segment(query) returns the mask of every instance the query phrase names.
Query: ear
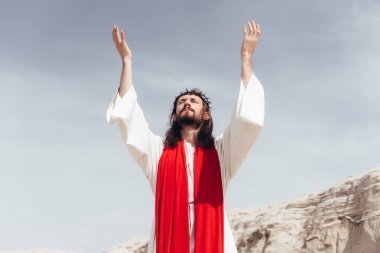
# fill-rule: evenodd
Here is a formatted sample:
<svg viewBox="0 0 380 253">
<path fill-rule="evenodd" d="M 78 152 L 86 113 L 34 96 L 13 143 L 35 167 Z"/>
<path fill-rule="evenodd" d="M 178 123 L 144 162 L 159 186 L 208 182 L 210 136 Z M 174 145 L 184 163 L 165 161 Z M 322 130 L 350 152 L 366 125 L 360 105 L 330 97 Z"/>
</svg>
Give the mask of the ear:
<svg viewBox="0 0 380 253">
<path fill-rule="evenodd" d="M 205 120 L 209 120 L 210 119 L 210 115 L 209 112 L 205 112 L 203 118 Z"/>
</svg>

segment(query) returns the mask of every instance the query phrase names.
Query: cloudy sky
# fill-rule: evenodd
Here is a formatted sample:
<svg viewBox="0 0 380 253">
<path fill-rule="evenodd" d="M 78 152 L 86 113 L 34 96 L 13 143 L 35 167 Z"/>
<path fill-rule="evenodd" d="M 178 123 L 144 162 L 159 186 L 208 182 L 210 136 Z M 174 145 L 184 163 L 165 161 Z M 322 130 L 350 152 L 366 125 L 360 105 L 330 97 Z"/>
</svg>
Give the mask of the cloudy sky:
<svg viewBox="0 0 380 253">
<path fill-rule="evenodd" d="M 236 99 L 240 80 L 240 48 L 242 37 L 242 25 L 252 18 L 261 25 L 262 34 L 254 56 L 254 71 L 265 89 L 266 111 L 264 127 L 258 140 L 230 185 L 226 199 L 226 209 L 252 208 L 290 199 L 331 186 L 348 178 L 380 166 L 380 86 L 380 3 L 376 1 L 294 1 L 109 1 L 1 1 L 0 6 L 0 171 L 0 250 L 45 248 L 68 250 L 85 253 L 100 252 L 134 237 L 148 236 L 154 213 L 154 199 L 144 175 L 134 162 L 123 143 L 117 126 L 106 123 L 106 110 L 119 85 L 121 64 L 111 36 L 112 26 L 117 24 L 126 31 L 127 40 L 133 53 L 133 78 L 139 101 L 152 130 L 157 134 L 164 135 L 173 97 L 185 88 L 199 87 L 212 99 L 216 136 L 223 131 Z"/>
</svg>

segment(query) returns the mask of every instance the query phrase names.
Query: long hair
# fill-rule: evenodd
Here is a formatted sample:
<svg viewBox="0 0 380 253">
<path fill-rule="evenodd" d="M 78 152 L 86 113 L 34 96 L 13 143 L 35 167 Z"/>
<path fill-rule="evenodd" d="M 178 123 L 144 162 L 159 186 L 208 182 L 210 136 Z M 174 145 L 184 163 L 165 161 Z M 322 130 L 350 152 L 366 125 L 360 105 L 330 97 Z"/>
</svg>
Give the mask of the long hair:
<svg viewBox="0 0 380 253">
<path fill-rule="evenodd" d="M 211 114 L 211 110 L 209 98 L 207 98 L 203 92 L 196 88 L 189 91 L 186 88 L 186 91 L 180 93 L 175 99 L 173 104 L 173 108 L 171 113 L 169 116 L 169 128 L 166 133 L 166 137 L 164 143 L 164 145 L 172 148 L 176 146 L 178 142 L 181 137 L 181 125 L 177 122 L 176 109 L 177 103 L 180 97 L 184 95 L 195 95 L 201 98 L 203 103 L 202 116 L 201 124 L 200 124 L 198 133 L 195 140 L 195 144 L 207 149 L 212 147 L 214 144 L 214 138 L 212 134 L 213 128 L 213 122 Z M 203 115 L 205 112 L 209 112 L 209 119 L 207 120 L 203 119 Z"/>
</svg>

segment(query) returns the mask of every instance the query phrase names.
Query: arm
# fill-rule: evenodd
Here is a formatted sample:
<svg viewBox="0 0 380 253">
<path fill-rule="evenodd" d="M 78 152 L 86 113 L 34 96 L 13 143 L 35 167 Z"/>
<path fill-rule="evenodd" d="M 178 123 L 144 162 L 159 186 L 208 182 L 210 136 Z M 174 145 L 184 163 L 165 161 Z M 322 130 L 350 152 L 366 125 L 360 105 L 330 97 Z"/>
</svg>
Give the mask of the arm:
<svg viewBox="0 0 380 253">
<path fill-rule="evenodd" d="M 250 28 L 250 32 L 248 34 L 246 25 L 243 26 L 243 30 L 244 38 L 242 44 L 240 53 L 241 55 L 241 77 L 245 88 L 246 88 L 249 80 L 253 72 L 253 68 L 252 59 L 255 48 L 261 33 L 259 24 L 255 25 L 254 21 L 252 20 L 251 22 L 247 22 Z"/>
<path fill-rule="evenodd" d="M 121 30 L 119 34 L 119 30 L 118 26 L 114 26 L 113 29 L 112 33 L 114 42 L 122 61 L 122 69 L 120 81 L 119 92 L 120 96 L 122 97 L 125 95 L 132 85 L 132 53 L 126 42 L 125 38 L 125 34 L 123 30 Z M 121 32 L 121 36 L 120 38 L 120 34 Z"/>
<path fill-rule="evenodd" d="M 241 51 L 241 79 L 238 98 L 229 124 L 223 134 L 217 138 L 217 147 L 220 154 L 223 154 L 223 162 L 224 166 L 223 177 L 224 184 L 225 186 L 235 174 L 251 148 L 256 141 L 261 130 L 264 122 L 265 105 L 264 98 L 264 91 L 262 86 L 253 71 L 252 58 L 253 54 L 260 32 L 257 24 L 255 33 L 253 30 L 254 23 L 249 23 L 251 30 L 250 34 L 247 34 L 246 27 L 243 28 L 244 36 Z"/>
<path fill-rule="evenodd" d="M 123 140 L 131 154 L 148 179 L 153 191 L 155 190 L 155 180 L 157 164 L 157 157 L 160 152 L 162 152 L 162 139 L 151 132 L 143 113 L 137 101 L 137 96 L 132 81 L 132 72 L 131 63 L 132 65 L 131 53 L 126 44 L 123 31 L 121 41 L 118 37 L 118 28 L 114 26 L 113 33 L 114 41 L 122 59 L 123 65 L 119 88 L 112 100 L 107 109 L 106 116 L 107 121 L 109 124 L 118 123 L 119 129 Z"/>
</svg>

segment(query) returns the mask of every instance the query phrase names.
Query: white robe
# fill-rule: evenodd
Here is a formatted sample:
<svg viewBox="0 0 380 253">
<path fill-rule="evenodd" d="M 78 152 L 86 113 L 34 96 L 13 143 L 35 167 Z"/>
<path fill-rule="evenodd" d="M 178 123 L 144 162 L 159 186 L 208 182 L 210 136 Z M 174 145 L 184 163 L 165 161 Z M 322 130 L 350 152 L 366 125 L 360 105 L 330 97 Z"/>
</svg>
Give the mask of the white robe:
<svg viewBox="0 0 380 253">
<path fill-rule="evenodd" d="M 264 122 L 265 107 L 264 92 L 263 87 L 253 72 L 245 89 L 241 79 L 238 98 L 228 126 L 221 135 L 215 138 L 215 145 L 219 158 L 222 176 L 223 191 L 224 197 L 229 182 L 233 178 L 242 162 L 255 142 L 259 134 Z M 107 122 L 110 124 L 117 122 L 124 142 L 135 160 L 149 181 L 153 193 L 155 196 L 157 170 L 159 160 L 164 148 L 163 142 L 163 138 L 152 133 L 137 101 L 137 96 L 133 85 L 122 98 L 117 91 L 107 109 L 106 116 Z M 224 211 L 224 253 L 237 253 L 237 249 L 225 210 Z M 185 148 L 187 160 L 187 167 L 189 187 L 189 202 L 193 201 L 193 166 L 192 155 L 194 151 L 192 145 L 185 142 Z M 155 233 L 154 214 L 153 220 L 147 253 L 155 253 Z M 191 248 L 194 244 L 194 232 L 193 228 L 194 220 L 194 213 L 193 204 L 189 205 L 190 230 Z"/>
</svg>

